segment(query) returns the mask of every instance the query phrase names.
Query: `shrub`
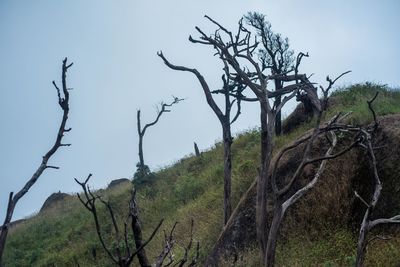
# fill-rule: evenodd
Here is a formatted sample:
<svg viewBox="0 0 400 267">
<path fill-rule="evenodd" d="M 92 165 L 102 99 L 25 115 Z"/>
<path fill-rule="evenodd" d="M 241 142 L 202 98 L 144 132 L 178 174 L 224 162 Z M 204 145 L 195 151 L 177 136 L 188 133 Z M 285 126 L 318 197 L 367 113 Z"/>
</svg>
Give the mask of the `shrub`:
<svg viewBox="0 0 400 267">
<path fill-rule="evenodd" d="M 139 164 L 138 162 L 136 166 L 137 168 L 137 169 L 133 177 L 133 183 L 137 186 L 147 185 L 152 183 L 155 179 L 154 180 L 155 176 L 154 173 L 151 172 L 149 167 L 147 165 L 141 166 L 140 162 Z"/>
</svg>

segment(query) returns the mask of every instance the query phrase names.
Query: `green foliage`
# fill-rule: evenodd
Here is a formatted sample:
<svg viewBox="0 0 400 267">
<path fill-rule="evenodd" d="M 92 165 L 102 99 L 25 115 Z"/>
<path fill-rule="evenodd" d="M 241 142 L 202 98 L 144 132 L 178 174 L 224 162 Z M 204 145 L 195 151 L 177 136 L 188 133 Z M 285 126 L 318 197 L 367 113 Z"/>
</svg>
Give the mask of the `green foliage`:
<svg viewBox="0 0 400 267">
<path fill-rule="evenodd" d="M 194 239 L 200 242 L 200 255 L 202 260 L 212 248 L 223 226 L 222 192 L 223 188 L 223 153 L 222 144 L 218 141 L 211 150 L 202 153 L 201 157 L 185 157 L 174 164 L 152 174 L 149 169 L 137 170 L 133 182 L 135 186 L 140 186 L 137 196 L 144 232 L 144 237 L 148 237 L 161 218 L 165 218 L 163 229 L 169 230 L 175 221 L 179 222 L 176 233 L 177 244 L 183 244 L 188 241 L 190 218 L 195 220 Z M 41 213 L 11 230 L 4 256 L 5 266 L 78 266 L 112 266 L 100 245 L 95 231 L 91 214 L 78 202 L 77 198 L 68 198 L 65 203 L 48 211 Z M 295 230 L 278 243 L 277 264 L 281 266 L 350 266 L 354 263 L 355 243 L 355 233 L 347 230 L 346 226 L 336 227 L 328 226 L 324 229 L 320 229 L 311 239 L 310 234 Z M 389 89 L 385 86 L 367 83 L 352 86 L 338 90 L 332 94 L 335 103 L 328 111 L 326 117 L 330 118 L 339 111 L 352 112 L 350 119 L 358 123 L 370 122 L 372 119 L 365 101 L 372 98 L 376 91 L 381 92 L 374 105 L 378 115 L 400 113 L 400 92 Z M 259 145 L 260 139 L 258 129 L 252 129 L 236 136 L 232 148 L 233 159 L 232 204 L 236 205 L 256 177 L 260 150 Z M 122 229 L 127 213 L 131 187 L 125 184 L 97 192 L 110 200 Z M 396 266 L 400 257 L 400 240 L 375 245 L 368 263 L 372 266 Z M 275 147 L 278 148 L 296 138 L 312 127 L 312 121 L 287 134 L 275 139 Z M 237 266 L 258 266 L 258 252 L 254 247 L 243 252 Z M 102 225 L 102 230 L 106 236 L 107 243 L 115 248 L 118 244 L 113 243 L 109 218 L 104 208 L 99 208 L 99 214 Z M 163 234 L 161 230 L 147 248 L 148 256 L 153 259 L 159 254 L 163 239 Z M 184 252 L 177 247 L 176 258 Z"/>
<path fill-rule="evenodd" d="M 335 101 L 334 106 L 330 109 L 330 113 L 335 112 L 352 112 L 351 120 L 353 123 L 360 124 L 370 122 L 372 119 L 371 113 L 366 102 L 374 97 L 375 93 L 379 92 L 377 99 L 373 102 L 373 106 L 376 113 L 381 116 L 389 114 L 400 113 L 400 95 L 399 90 L 392 89 L 384 85 L 376 84 L 367 82 L 363 84 L 356 84 L 345 88 L 341 88 L 332 93 L 332 98 L 339 98 Z"/>
<path fill-rule="evenodd" d="M 139 163 L 136 164 L 137 169 L 133 177 L 133 181 L 135 185 L 141 187 L 139 186 L 151 184 L 154 180 L 155 176 L 154 173 L 151 172 L 149 167 L 146 165 L 143 166 Z"/>
</svg>

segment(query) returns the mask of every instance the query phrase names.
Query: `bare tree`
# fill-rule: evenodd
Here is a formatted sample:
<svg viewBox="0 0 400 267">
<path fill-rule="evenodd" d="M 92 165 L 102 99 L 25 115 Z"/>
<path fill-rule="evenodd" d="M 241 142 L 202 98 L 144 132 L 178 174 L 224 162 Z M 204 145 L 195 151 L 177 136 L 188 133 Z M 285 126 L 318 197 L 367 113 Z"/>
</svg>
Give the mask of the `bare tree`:
<svg viewBox="0 0 400 267">
<path fill-rule="evenodd" d="M 231 68 L 229 75 L 234 79 L 239 81 L 253 92 L 260 107 L 261 131 L 261 158 L 259 174 L 257 178 L 256 217 L 256 226 L 261 258 L 264 266 L 274 266 L 276 240 L 281 220 L 286 209 L 304 195 L 307 191 L 311 189 L 318 180 L 324 168 L 326 160 L 339 156 L 347 152 L 357 144 L 358 140 L 344 150 L 335 154 L 331 154 L 336 144 L 335 132 L 339 126 L 340 116 L 335 117 L 326 127 L 320 127 L 322 114 L 325 109 L 329 90 L 336 81 L 348 72 L 343 73 L 337 78 L 332 80 L 328 77 L 329 86 L 325 89 L 321 87 L 324 97 L 321 101 L 317 93 L 317 89 L 305 74 L 300 74 L 298 69 L 304 56 L 308 58 L 308 54 L 299 53 L 296 58 L 294 66 L 286 71 L 278 74 L 274 73 L 266 74 L 265 70 L 270 69 L 266 65 L 266 58 L 255 59 L 254 55 L 259 43 L 256 38 L 252 39 L 252 32 L 243 25 L 243 19 L 239 20 L 237 32 L 233 33 L 214 20 L 209 17 L 204 16 L 218 28 L 212 35 L 206 35 L 198 26 L 196 29 L 200 36 L 196 39 L 189 37 L 190 42 L 211 46 L 222 61 Z M 313 132 L 301 139 L 300 143 L 296 145 L 305 144 L 305 150 L 301 162 L 292 178 L 284 188 L 278 189 L 275 180 L 271 182 L 269 172 L 275 165 L 271 163 L 274 146 L 274 132 L 277 115 L 285 104 L 296 96 L 306 98 L 317 115 L 317 121 Z M 294 181 L 298 179 L 305 165 L 321 161 L 320 169 L 311 183 L 288 199 L 280 199 L 283 195 L 293 188 Z M 329 133 L 333 139 L 331 147 L 321 156 L 311 159 L 309 157 L 311 148 L 318 135 Z M 271 196 L 275 202 L 274 218 L 269 228 L 267 218 L 267 193 L 270 189 L 274 192 Z M 281 85 L 280 89 L 272 91 L 268 88 L 269 81 Z M 257 33 L 262 30 L 257 23 L 251 24 Z M 241 94 L 236 96 L 242 100 L 254 100 Z M 272 41 L 266 37 L 263 41 L 267 43 Z M 282 59 L 284 54 L 290 52 L 282 52 Z M 261 59 L 261 65 L 257 60 Z M 294 148 L 289 146 L 288 150 Z"/>
<path fill-rule="evenodd" d="M 149 260 L 148 259 L 144 248 L 145 244 L 143 241 L 141 225 L 139 217 L 139 211 L 138 206 L 136 200 L 136 191 L 134 188 L 131 195 L 131 199 L 129 205 L 129 216 L 131 220 L 131 227 L 134 238 L 136 249 L 138 252 L 137 256 L 140 264 L 142 266 L 150 266 Z M 124 230 L 125 242 L 125 246 L 128 247 L 128 244 L 126 240 L 127 234 L 127 224 L 125 221 Z M 161 224 L 162 220 L 161 222 L 160 220 L 160 226 Z"/>
<path fill-rule="evenodd" d="M 127 267 L 131 265 L 136 256 L 141 267 L 150 267 L 152 266 L 146 254 L 145 248 L 155 235 L 160 228 L 164 220 L 162 219 L 154 229 L 147 240 L 143 240 L 142 228 L 140 220 L 138 206 L 136 200 L 136 190 L 133 188 L 129 205 L 129 213 L 127 219 L 125 220 L 123 233 L 121 233 L 114 211 L 109 201 L 105 201 L 101 196 L 93 194 L 89 187 L 88 182 L 93 174 L 89 174 L 85 181 L 81 182 L 76 179 L 75 180 L 81 187 L 83 191 L 82 197 L 78 192 L 77 196 L 86 209 L 92 214 L 95 224 L 96 232 L 100 242 L 104 250 L 110 259 L 117 265 L 123 267 Z M 105 207 L 112 222 L 114 234 L 114 240 L 117 245 L 114 251 L 111 247 L 107 245 L 107 241 L 102 229 L 98 211 L 96 205 L 96 201 L 100 201 Z M 165 236 L 165 243 L 155 265 L 158 267 L 171 265 L 175 260 L 172 251 L 175 242 L 173 234 L 177 224 L 175 223 L 169 234 Z M 179 266 L 184 266 L 188 261 L 188 254 L 192 247 L 193 239 L 193 219 L 192 221 L 190 235 L 190 241 L 186 247 L 184 247 L 185 253 L 183 257 L 174 265 Z M 199 242 L 197 245 L 195 255 L 187 266 L 196 266 L 199 256 Z M 130 225 L 131 230 L 135 243 L 135 249 L 132 248 L 129 239 L 128 225 Z M 167 256 L 169 260 L 168 264 L 163 265 Z"/>
<path fill-rule="evenodd" d="M 137 256 L 142 267 L 147 267 L 151 266 L 145 252 L 144 248 L 151 240 L 161 226 L 163 220 L 161 220 L 147 240 L 143 242 L 142 237 L 142 231 L 138 215 L 138 211 L 135 197 L 137 192 L 133 191 L 129 206 L 129 214 L 124 226 L 123 236 L 121 233 L 116 218 L 110 203 L 110 202 L 103 200 L 101 196 L 93 194 L 90 189 L 88 183 L 92 175 L 90 173 L 84 182 L 79 182 L 76 178 L 75 180 L 81 187 L 83 190 L 83 197 L 78 192 L 77 196 L 86 209 L 91 212 L 94 220 L 97 234 L 101 244 L 110 259 L 119 266 L 123 267 L 130 266 L 135 256 Z M 115 233 L 115 242 L 117 243 L 115 255 L 112 250 L 112 249 L 107 246 L 105 238 L 101 228 L 96 205 L 98 199 L 106 208 L 109 213 Z M 128 233 L 127 229 L 129 220 L 130 218 L 132 231 L 135 240 L 136 250 L 132 250 L 128 241 Z M 125 249 L 123 252 L 121 249 L 120 244 L 124 245 Z"/>
<path fill-rule="evenodd" d="M 286 73 L 293 68 L 293 64 L 295 63 L 294 52 L 290 47 L 288 38 L 282 37 L 280 33 L 276 33 L 272 30 L 271 23 L 267 20 L 265 15 L 255 12 L 249 12 L 245 17 L 247 23 L 256 29 L 257 35 L 261 40 L 262 46 L 259 50 L 259 58 L 261 62 L 261 70 L 263 71 L 269 69 L 272 75 L 281 75 Z M 281 135 L 281 111 L 278 111 L 276 115 L 275 130 L 276 135 Z M 276 78 L 274 81 L 275 90 L 278 91 L 283 88 L 283 82 Z M 281 95 L 277 95 L 275 98 L 276 105 L 280 105 L 281 101 Z"/>
<path fill-rule="evenodd" d="M 230 75 L 234 77 L 240 77 L 240 81 L 248 87 L 255 94 L 260 106 L 261 132 L 261 161 L 259 174 L 257 183 L 256 212 L 257 237 L 259 241 L 261 256 L 264 261 L 267 241 L 267 201 L 268 171 L 272 157 L 275 122 L 276 115 L 288 101 L 294 97 L 302 90 L 308 93 L 309 97 L 314 99 L 317 106 L 319 102 L 315 89 L 308 80 L 305 74 L 298 74 L 297 70 L 302 58 L 307 55 L 300 53 L 297 58 L 296 67 L 292 75 L 285 74 L 281 75 L 265 75 L 253 55 L 258 45 L 257 41 L 252 42 L 251 32 L 244 27 L 242 18 L 239 22 L 237 33 L 234 34 L 209 17 L 205 16 L 212 23 L 217 26 L 217 30 L 211 35 L 206 35 L 200 28 L 196 28 L 200 35 L 200 39 L 195 39 L 190 36 L 189 40 L 194 43 L 209 45 L 214 48 L 222 61 L 231 67 L 232 71 Z M 280 91 L 271 91 L 267 89 L 268 81 L 278 79 L 283 82 L 294 82 L 296 83 L 285 86 Z M 273 98 L 279 95 L 286 95 L 279 105 L 271 104 L 268 99 Z M 227 39 L 223 41 L 223 35 Z"/>
<path fill-rule="evenodd" d="M 221 90 L 217 90 L 211 91 L 210 87 L 205 79 L 197 69 L 174 65 L 168 61 L 162 52 L 158 52 L 158 56 L 161 57 L 166 65 L 173 70 L 189 72 L 195 75 L 199 82 L 202 88 L 208 104 L 216 115 L 222 127 L 222 132 L 224 148 L 224 194 L 223 198 L 224 202 L 224 225 L 228 222 L 232 212 L 231 195 L 232 159 L 231 147 L 233 142 L 233 139 L 231 131 L 231 126 L 238 118 L 241 112 L 241 98 L 239 97 L 245 87 L 240 84 L 237 80 L 232 79 L 230 74 L 229 65 L 224 62 L 224 74 L 222 75 L 223 87 Z M 212 93 L 222 93 L 224 96 L 224 110 L 223 112 L 214 99 Z M 237 108 L 233 118 L 231 118 L 231 111 L 235 104 Z"/>
<path fill-rule="evenodd" d="M 148 166 L 145 164 L 143 150 L 143 139 L 147 129 L 150 127 L 155 125 L 159 120 L 163 113 L 166 113 L 171 111 L 169 108 L 175 104 L 176 104 L 184 100 L 177 97 L 173 97 L 173 101 L 169 103 L 167 103 L 161 102 L 160 106 L 161 107 L 157 109 L 157 114 L 156 118 L 153 122 L 146 124 L 142 129 L 141 122 L 141 111 L 139 108 L 137 111 L 137 128 L 139 139 L 138 147 L 139 151 L 138 153 L 139 155 L 139 162 L 137 165 L 137 170 L 134 178 L 145 177 L 149 174 L 150 171 Z"/>
<path fill-rule="evenodd" d="M 14 210 L 18 202 L 30 189 L 36 182 L 42 174 L 46 169 L 59 169 L 59 167 L 48 165 L 48 162 L 50 159 L 60 147 L 66 146 L 70 146 L 70 144 L 61 143 L 65 133 L 70 131 L 72 128 L 66 128 L 66 123 L 68 118 L 69 112 L 69 89 L 67 86 L 66 78 L 66 74 L 68 70 L 74 63 L 67 64 L 67 58 L 65 58 L 62 63 L 62 85 L 61 90 L 56 84 L 53 80 L 53 84 L 56 89 L 58 97 L 58 102 L 63 112 L 63 114 L 55 142 L 48 152 L 44 155 L 41 162 L 39 166 L 32 176 L 20 190 L 15 194 L 12 191 L 9 195 L 8 205 L 4 222 L 1 227 L 0 238 L 0 263 L 1 261 L 5 246 L 8 232 L 9 228 L 12 218 Z"/>
<path fill-rule="evenodd" d="M 157 258 L 155 265 L 157 267 L 165 266 L 169 266 L 175 262 L 174 266 L 178 266 L 180 267 L 187 266 L 189 267 L 198 265 L 199 251 L 199 242 L 196 243 L 195 253 L 190 262 L 189 261 L 189 253 L 192 248 L 193 244 L 193 233 L 194 221 L 195 220 L 191 219 L 190 236 L 189 243 L 185 246 L 183 246 L 184 254 L 182 258 L 176 261 L 175 261 L 173 252 L 173 248 L 175 244 L 175 241 L 173 237 L 174 232 L 178 223 L 176 222 L 171 229 L 170 233 L 167 235 L 165 230 L 164 233 L 164 244 L 163 248 L 161 252 Z M 168 258 L 168 263 L 164 264 L 165 258 Z"/>
<path fill-rule="evenodd" d="M 280 225 L 288 208 L 294 204 L 316 185 L 325 169 L 327 161 L 341 156 L 348 152 L 362 143 L 364 139 L 362 135 L 364 128 L 356 126 L 344 124 L 343 121 L 348 114 L 343 115 L 339 113 L 323 126 L 321 125 L 322 115 L 327 103 L 329 91 L 334 83 L 342 76 L 347 73 L 344 73 L 334 80 L 327 78 L 329 84 L 326 89 L 320 87 L 323 93 L 323 98 L 320 100 L 321 110 L 317 112 L 316 124 L 313 130 L 296 141 L 280 150 L 275 160 L 271 165 L 271 177 L 272 197 L 274 204 L 274 210 L 273 217 L 269 231 L 265 256 L 265 266 L 274 266 L 275 260 L 275 254 Z M 292 176 L 288 180 L 286 184 L 280 180 L 280 186 L 277 180 L 277 171 L 281 158 L 289 151 L 299 147 L 302 146 L 304 151 L 300 161 Z M 295 182 L 299 178 L 306 166 L 314 163 L 320 163 L 313 177 L 306 185 L 296 189 Z M 324 155 L 311 155 L 312 148 L 320 136 L 325 137 L 329 144 L 329 146 Z M 353 141 L 347 145 L 343 144 L 344 148 L 338 152 L 334 153 L 333 152 L 338 143 L 337 134 L 342 134 L 342 141 L 345 134 L 353 138 Z"/>
<path fill-rule="evenodd" d="M 375 227 L 382 224 L 400 224 L 400 215 L 397 215 L 390 218 L 384 218 L 372 219 L 372 214 L 375 209 L 380 197 L 383 185 L 380 179 L 377 167 L 377 161 L 375 156 L 374 149 L 372 143 L 372 137 L 373 131 L 377 129 L 378 125 L 375 113 L 372 107 L 372 102 L 377 98 L 378 92 L 372 100 L 368 101 L 368 105 L 373 115 L 374 119 L 374 124 L 372 129 L 367 129 L 363 131 L 364 143 L 364 147 L 367 151 L 372 169 L 373 177 L 373 181 L 375 184 L 375 188 L 371 200 L 368 202 L 355 191 L 355 196 L 360 199 L 362 203 L 366 205 L 367 208 L 364 214 L 359 233 L 358 243 L 357 247 L 356 264 L 357 267 L 363 267 L 365 258 L 366 250 L 368 243 L 375 239 L 381 237 L 375 237 L 368 240 L 367 237 L 370 230 Z"/>
</svg>

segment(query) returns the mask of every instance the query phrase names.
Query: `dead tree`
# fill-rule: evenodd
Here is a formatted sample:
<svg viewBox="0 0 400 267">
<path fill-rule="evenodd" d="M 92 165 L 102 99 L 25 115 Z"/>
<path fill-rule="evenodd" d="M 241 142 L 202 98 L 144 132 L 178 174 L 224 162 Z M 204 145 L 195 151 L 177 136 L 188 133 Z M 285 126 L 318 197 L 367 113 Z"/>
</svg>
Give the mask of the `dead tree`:
<svg viewBox="0 0 400 267">
<path fill-rule="evenodd" d="M 113 209 L 109 201 L 105 201 L 102 197 L 93 193 L 90 189 L 88 183 L 93 174 L 89 174 L 85 181 L 81 182 L 76 179 L 74 180 L 82 187 L 83 193 L 81 196 L 78 192 L 77 196 L 86 209 L 91 213 L 94 220 L 97 235 L 102 247 L 111 261 L 118 266 L 125 267 L 130 266 L 136 256 L 141 267 L 149 267 L 153 266 L 150 262 L 146 254 L 145 248 L 155 235 L 160 228 L 164 220 L 162 219 L 154 229 L 147 240 L 143 240 L 142 228 L 140 220 L 138 206 L 136 200 L 136 190 L 133 188 L 129 206 L 128 216 L 124 223 L 124 228 L 122 234 L 121 232 Z M 111 248 L 111 246 L 107 245 L 107 240 L 102 229 L 97 206 L 96 205 L 97 201 L 104 205 L 111 221 L 114 233 L 114 240 L 117 245 L 114 252 Z M 173 234 L 177 224 L 176 222 L 168 236 L 165 233 L 165 243 L 159 257 L 157 259 L 155 266 L 169 266 L 175 261 L 172 251 L 175 242 Z M 185 247 L 185 255 L 174 265 L 179 266 L 185 266 L 188 260 L 188 254 L 192 247 L 193 239 L 193 219 L 192 221 L 189 244 Z M 199 242 L 197 245 L 195 255 L 187 266 L 196 266 L 199 256 Z M 135 242 L 135 248 L 134 250 L 128 240 L 132 234 Z M 169 259 L 169 264 L 163 265 L 167 256 Z M 131 235 L 128 230 L 129 224 L 131 229 Z"/>
<path fill-rule="evenodd" d="M 174 258 L 173 249 L 175 245 L 175 241 L 173 237 L 174 232 L 178 223 L 176 222 L 171 229 L 171 230 L 167 236 L 166 231 L 164 231 L 164 243 L 163 248 L 161 252 L 157 258 L 155 265 L 157 267 L 165 266 L 169 266 L 173 263 L 175 264 L 172 266 L 178 266 L 180 267 L 187 266 L 189 267 L 198 265 L 199 251 L 199 242 L 196 243 L 195 253 L 189 263 L 189 254 L 192 248 L 193 244 L 193 234 L 194 220 L 191 218 L 190 237 L 189 241 L 186 246 L 182 246 L 184 250 L 184 254 L 182 258 L 176 261 Z M 166 258 L 168 258 L 168 262 L 164 264 Z"/>
<path fill-rule="evenodd" d="M 131 220 L 131 227 L 134 238 L 136 249 L 138 252 L 137 256 L 138 258 L 139 264 L 144 267 L 145 266 L 151 266 L 148 259 L 144 248 L 145 244 L 143 242 L 142 232 L 141 225 L 139 218 L 139 213 L 138 206 L 136 200 L 136 191 L 135 188 L 132 192 L 131 199 L 129 205 L 129 216 Z M 126 240 L 127 234 L 127 223 L 125 222 L 124 226 L 125 246 L 128 247 L 128 244 Z"/>
<path fill-rule="evenodd" d="M 161 107 L 157 109 L 157 114 L 156 118 L 153 122 L 146 124 L 142 129 L 141 122 L 141 111 L 139 108 L 137 111 L 137 130 L 139 138 L 138 147 L 139 162 L 137 165 L 137 170 L 134 178 L 144 177 L 148 175 L 150 171 L 148 166 L 145 164 L 143 150 L 143 139 L 147 129 L 150 127 L 155 125 L 159 120 L 163 113 L 166 113 L 172 111 L 169 108 L 175 104 L 179 103 L 179 102 L 184 100 L 177 97 L 173 97 L 173 101 L 171 103 L 167 103 L 161 102 L 160 106 Z"/>
<path fill-rule="evenodd" d="M 201 73 L 196 69 L 175 65 L 169 62 L 163 54 L 162 52 L 158 52 L 158 56 L 161 57 L 165 64 L 170 68 L 174 70 L 189 72 L 195 75 L 199 82 L 202 88 L 208 104 L 216 115 L 222 127 L 222 132 L 224 148 L 224 194 L 223 198 L 224 202 L 224 225 L 228 222 L 232 212 L 231 197 L 232 156 L 231 149 L 233 141 L 231 130 L 231 126 L 238 118 L 241 112 L 241 98 L 236 96 L 240 95 L 244 88 L 241 84 L 231 78 L 229 65 L 224 62 L 224 74 L 222 75 L 223 87 L 221 90 L 217 90 L 211 91 L 211 90 L 207 82 Z M 222 93 L 224 96 L 224 110 L 223 112 L 213 98 L 213 93 Z M 237 106 L 235 115 L 231 119 L 231 111 L 235 104 Z"/>
<path fill-rule="evenodd" d="M 272 220 L 269 230 L 265 256 L 265 266 L 274 266 L 277 240 L 281 223 L 288 208 L 294 204 L 316 185 L 320 178 L 325 168 L 327 161 L 341 156 L 360 145 L 361 145 L 364 139 L 362 135 L 363 128 L 358 126 L 344 124 L 343 121 L 348 114 L 343 115 L 339 114 L 335 116 L 323 126 L 321 125 L 322 115 L 326 105 L 329 91 L 334 83 L 342 76 L 347 73 L 344 73 L 334 80 L 327 78 L 329 84 L 327 88 L 320 87 L 323 93 L 323 97 L 320 101 L 321 110 L 317 111 L 316 124 L 313 130 L 289 145 L 280 150 L 271 166 L 272 171 L 271 176 L 272 198 L 274 203 L 274 208 Z M 289 151 L 299 147 L 302 146 L 304 151 L 300 161 L 295 171 L 285 184 L 282 180 L 278 184 L 277 171 L 281 158 Z M 306 185 L 299 188 L 295 188 L 295 183 L 299 178 L 306 166 L 314 163 L 320 163 L 312 179 Z M 311 150 L 317 139 L 325 136 L 329 142 L 329 146 L 324 155 L 311 156 Z M 333 153 L 338 142 L 336 135 L 339 134 L 344 135 L 349 135 L 349 137 L 353 137 L 353 141 L 338 152 Z"/>
<path fill-rule="evenodd" d="M 367 207 L 361 225 L 359 233 L 357 249 L 356 260 L 356 266 L 360 267 L 364 266 L 364 263 L 367 245 L 375 238 L 367 239 L 368 234 L 371 229 L 379 225 L 384 224 L 400 224 L 400 215 L 397 215 L 390 218 L 385 218 L 371 219 L 372 215 L 380 198 L 381 192 L 383 185 L 380 179 L 377 167 L 377 161 L 375 156 L 374 149 L 372 143 L 372 139 L 373 131 L 377 129 L 378 125 L 375 113 L 372 107 L 372 102 L 377 98 L 378 92 L 372 100 L 368 101 L 368 105 L 372 113 L 373 113 L 374 121 L 375 122 L 371 129 L 367 129 L 363 131 L 364 142 L 364 146 L 363 146 L 366 150 L 369 157 L 370 164 L 372 168 L 373 177 L 373 181 L 375 184 L 375 188 L 371 200 L 368 202 L 355 191 L 355 195 Z"/>
<path fill-rule="evenodd" d="M 320 128 L 321 117 L 324 110 L 326 101 L 322 101 L 318 98 L 317 89 L 305 74 L 299 74 L 299 67 L 303 58 L 309 54 L 299 53 L 294 64 L 293 68 L 283 73 L 275 74 L 266 74 L 265 69 L 254 56 L 259 43 L 256 38 L 252 39 L 252 32 L 243 25 L 243 20 L 239 21 L 237 32 L 233 33 L 214 20 L 209 17 L 205 16 L 217 29 L 212 35 L 206 35 L 198 26 L 196 29 L 200 36 L 196 39 L 189 37 L 190 42 L 211 46 L 219 57 L 231 70 L 229 74 L 231 78 L 239 81 L 253 92 L 260 107 L 261 131 L 261 157 L 259 173 L 257 180 L 256 213 L 256 226 L 261 258 L 264 266 L 273 266 L 276 242 L 275 229 L 279 229 L 280 221 L 268 227 L 267 217 L 267 193 L 271 185 L 269 171 L 273 167 L 271 163 L 274 146 L 274 132 L 277 115 L 288 101 L 299 95 L 306 97 L 318 116 L 317 123 L 312 135 L 305 138 L 302 142 L 307 142 L 305 154 L 301 165 L 289 184 L 283 190 L 287 190 L 298 177 L 305 165 L 310 164 L 317 161 L 309 162 L 308 153 L 316 137 L 324 132 L 329 132 L 335 128 L 324 128 L 323 132 Z M 268 82 L 277 82 L 282 84 L 281 89 L 272 91 L 268 87 Z M 333 81 L 328 78 L 329 85 L 327 89 L 321 88 L 326 96 L 335 81 L 348 72 L 345 72 Z M 321 156 L 318 160 L 332 158 L 337 155 L 332 154 L 332 147 L 325 156 Z M 243 100 L 253 100 L 241 94 L 239 98 Z M 296 194 L 291 201 L 295 202 L 299 198 Z M 277 97 L 282 99 L 276 102 Z M 268 37 L 264 41 L 269 42 Z M 256 31 L 260 30 L 255 27 Z"/>
<path fill-rule="evenodd" d="M 259 43 L 253 40 L 251 31 L 245 28 L 241 19 L 239 23 L 236 35 L 212 19 L 206 15 L 206 18 L 218 28 L 212 35 L 205 34 L 200 28 L 196 27 L 196 29 L 200 35 L 200 39 L 188 38 L 191 42 L 212 46 L 216 52 L 224 63 L 231 67 L 231 71 L 230 75 L 235 79 L 239 80 L 254 93 L 260 106 L 261 132 L 261 158 L 260 169 L 257 183 L 256 212 L 257 235 L 260 247 L 261 256 L 264 261 L 265 257 L 267 240 L 267 201 L 268 171 L 270 167 L 270 162 L 272 157 L 275 122 L 276 115 L 288 101 L 294 97 L 302 90 L 308 93 L 309 97 L 318 100 L 315 89 L 308 80 L 305 74 L 298 74 L 297 70 L 302 58 L 307 55 L 301 53 L 297 58 L 296 67 L 293 74 L 286 73 L 282 75 L 265 75 L 253 55 Z M 284 83 L 291 82 L 295 82 L 283 87 L 278 91 L 270 91 L 267 87 L 268 82 L 277 79 Z M 285 96 L 278 106 L 275 102 L 272 106 L 268 99 L 277 97 L 278 96 Z"/>
<path fill-rule="evenodd" d="M 117 265 L 123 267 L 130 266 L 135 256 L 137 256 L 142 267 L 147 267 L 151 266 L 145 252 L 144 248 L 151 240 L 161 226 L 163 220 L 160 221 L 153 231 L 149 238 L 145 241 L 142 240 L 142 232 L 139 220 L 135 196 L 137 192 L 133 191 L 129 207 L 129 213 L 128 218 L 124 225 L 123 235 L 122 236 L 116 218 L 110 203 L 107 201 L 103 200 L 101 196 L 93 194 L 90 189 L 88 183 L 92 175 L 90 173 L 84 182 L 79 182 L 76 178 L 75 180 L 81 187 L 83 190 L 83 197 L 78 192 L 77 196 L 86 209 L 91 212 L 95 223 L 96 232 L 100 242 L 104 250 L 112 261 Z M 96 204 L 97 200 L 101 202 L 106 208 L 109 214 L 115 234 L 115 241 L 117 244 L 115 253 L 107 246 L 103 231 L 101 229 L 101 223 L 99 220 Z M 132 250 L 128 242 L 129 236 L 127 231 L 129 220 L 131 221 L 131 228 L 135 241 L 136 249 Z M 124 251 L 121 251 L 120 244 L 124 245 Z"/>
<path fill-rule="evenodd" d="M 8 232 L 9 228 L 12 218 L 14 210 L 19 200 L 25 195 L 41 176 L 43 172 L 47 169 L 59 169 L 59 167 L 53 166 L 48 164 L 50 159 L 60 147 L 66 146 L 70 146 L 70 144 L 61 143 L 65 133 L 70 131 L 72 128 L 66 128 L 66 125 L 69 113 L 69 88 L 67 87 L 66 76 L 68 70 L 74 63 L 67 64 L 67 58 L 65 58 L 62 63 L 62 85 L 61 90 L 56 84 L 53 80 L 53 84 L 57 92 L 59 106 L 61 107 L 63 114 L 55 142 L 48 152 L 44 155 L 41 162 L 39 166 L 30 179 L 26 183 L 23 188 L 18 191 L 15 195 L 12 191 L 9 196 L 8 204 L 5 219 L 3 225 L 1 226 L 0 239 L 0 264 L 1 261 L 6 242 Z"/>
<path fill-rule="evenodd" d="M 270 70 L 271 75 L 281 75 L 286 73 L 293 68 L 293 64 L 295 63 L 294 52 L 290 47 L 288 38 L 283 38 L 280 34 L 276 33 L 272 30 L 271 23 L 267 20 L 265 15 L 255 12 L 249 12 L 245 17 L 247 23 L 256 29 L 257 35 L 261 40 L 262 46 L 258 51 L 261 64 L 261 71 Z M 276 113 L 275 132 L 276 136 L 281 134 L 281 111 Z M 283 82 L 278 79 L 274 79 L 274 84 L 276 92 L 283 89 Z M 281 101 L 281 95 L 277 95 L 275 98 L 276 105 L 280 105 Z"/>
</svg>

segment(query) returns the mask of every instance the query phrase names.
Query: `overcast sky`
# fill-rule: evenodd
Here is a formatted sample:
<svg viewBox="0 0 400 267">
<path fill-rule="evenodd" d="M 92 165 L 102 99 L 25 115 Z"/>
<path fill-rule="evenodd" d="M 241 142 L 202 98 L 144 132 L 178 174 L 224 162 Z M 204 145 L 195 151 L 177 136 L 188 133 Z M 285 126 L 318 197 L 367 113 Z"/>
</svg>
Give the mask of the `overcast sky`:
<svg viewBox="0 0 400 267">
<path fill-rule="evenodd" d="M 400 86 L 400 34 L 399 1 L 318 1 L 227 1 L 132 0 L 128 1 L 72 0 L 65 1 L 39 0 L 34 1 L 0 0 L 0 221 L 4 218 L 8 193 L 19 190 L 40 164 L 41 158 L 54 142 L 61 115 L 52 81 L 60 81 L 62 59 L 66 56 L 75 63 L 68 73 L 68 86 L 72 87 L 70 104 L 71 108 L 69 125 L 73 130 L 64 138 L 73 146 L 60 149 L 51 160 L 52 165 L 60 166 L 61 170 L 48 170 L 18 204 L 13 219 L 24 217 L 38 210 L 46 198 L 54 191 L 74 192 L 79 189 L 72 178 L 84 178 L 90 171 L 95 175 L 91 182 L 95 188 L 104 187 L 113 179 L 132 176 L 137 160 L 136 110 L 141 107 L 143 122 L 154 120 L 156 104 L 162 100 L 169 101 L 172 95 L 188 98 L 160 119 L 159 124 L 147 131 L 144 142 L 145 160 L 153 170 L 168 165 L 193 152 L 193 141 L 197 142 L 201 149 L 206 149 L 220 139 L 221 131 L 218 121 L 206 103 L 198 82 L 191 74 L 172 71 L 163 64 L 156 54 L 159 49 L 174 63 L 199 68 L 214 89 L 220 86 L 221 65 L 210 48 L 188 42 L 189 33 L 196 36 L 195 25 L 210 33 L 213 29 L 203 17 L 206 13 L 230 29 L 235 29 L 239 18 L 248 11 L 258 11 L 266 14 L 274 30 L 288 37 L 294 51 L 310 52 L 310 58 L 303 61 L 302 72 L 315 73 L 314 81 L 321 82 L 328 73 L 334 76 L 351 68 L 353 72 L 340 81 L 341 85 L 369 81 L 384 83 L 393 86 Z M 236 133 L 259 125 L 256 105 L 244 105 L 242 117 L 233 125 Z"/>
</svg>

